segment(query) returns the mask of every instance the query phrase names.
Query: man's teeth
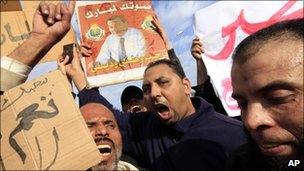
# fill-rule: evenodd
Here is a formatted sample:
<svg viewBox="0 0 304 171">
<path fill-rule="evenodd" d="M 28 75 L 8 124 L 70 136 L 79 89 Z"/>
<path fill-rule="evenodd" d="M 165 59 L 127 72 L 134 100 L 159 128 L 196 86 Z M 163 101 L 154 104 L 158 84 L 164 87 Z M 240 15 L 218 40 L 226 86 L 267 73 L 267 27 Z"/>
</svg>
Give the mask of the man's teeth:
<svg viewBox="0 0 304 171">
<path fill-rule="evenodd" d="M 111 146 L 106 144 L 102 145 L 98 145 L 98 148 L 100 152 L 102 155 L 102 156 L 106 156 L 111 154 Z"/>
</svg>

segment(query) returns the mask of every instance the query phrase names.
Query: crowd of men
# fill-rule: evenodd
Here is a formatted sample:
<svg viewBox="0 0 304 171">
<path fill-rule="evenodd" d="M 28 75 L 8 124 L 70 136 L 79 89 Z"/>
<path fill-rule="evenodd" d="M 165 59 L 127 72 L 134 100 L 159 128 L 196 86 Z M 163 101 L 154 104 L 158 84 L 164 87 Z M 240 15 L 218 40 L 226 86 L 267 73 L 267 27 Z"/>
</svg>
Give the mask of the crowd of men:
<svg viewBox="0 0 304 171">
<path fill-rule="evenodd" d="M 142 89 L 132 86 L 126 88 L 121 97 L 122 111 L 117 109 L 100 94 L 97 88 L 87 89 L 85 75 L 80 63 L 80 56 L 88 56 L 89 46 L 83 43 L 79 51 L 75 45 L 73 52 L 73 61 L 69 63 L 69 56 L 58 58 L 59 69 L 72 80 L 79 91 L 79 106 L 82 114 L 101 154 L 102 158 L 99 164 L 91 167 L 91 170 L 210 170 L 302 170 L 304 165 L 303 71 L 303 35 L 304 31 L 303 18 L 280 22 L 256 32 L 243 40 L 237 47 L 233 55 L 233 62 L 231 74 L 233 90 L 233 98 L 237 100 L 241 113 L 241 121 L 229 117 L 223 114 L 224 110 L 218 103 L 210 87 L 209 78 L 201 56 L 204 51 L 199 39 L 195 38 L 192 45 L 191 52 L 197 63 L 198 86 L 202 92 L 191 98 L 191 85 L 172 49 L 167 48 L 171 59 L 164 59 L 150 63 L 145 70 L 143 78 Z M 29 38 L 11 53 L 5 57 L 1 57 L 1 92 L 24 82 L 31 69 L 36 65 L 46 52 L 64 36 L 70 28 L 70 22 L 74 11 L 75 1 L 71 1 L 67 4 L 61 3 L 55 5 L 51 3 L 41 2 L 34 15 L 33 28 Z M 292 160 L 300 161 L 298 166 L 289 165 Z"/>
</svg>

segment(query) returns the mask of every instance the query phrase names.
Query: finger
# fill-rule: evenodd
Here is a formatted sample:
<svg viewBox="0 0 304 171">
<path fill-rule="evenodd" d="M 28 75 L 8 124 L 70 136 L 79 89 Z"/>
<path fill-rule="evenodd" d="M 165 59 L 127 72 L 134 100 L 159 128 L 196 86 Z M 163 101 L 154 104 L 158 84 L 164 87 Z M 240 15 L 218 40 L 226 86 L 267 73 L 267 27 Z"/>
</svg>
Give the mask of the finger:
<svg viewBox="0 0 304 171">
<path fill-rule="evenodd" d="M 55 17 L 57 20 L 61 20 L 61 3 L 58 3 L 56 6 L 55 13 Z"/>
<path fill-rule="evenodd" d="M 63 60 L 62 56 L 61 56 L 57 58 L 57 62 L 58 66 L 60 66 L 62 61 L 63 61 Z"/>
<path fill-rule="evenodd" d="M 205 53 L 205 50 L 202 48 L 200 48 L 200 53 L 203 54 Z"/>
<path fill-rule="evenodd" d="M 193 44 L 197 44 L 201 46 L 202 44 L 200 40 L 198 39 L 194 39 L 193 42 Z"/>
<path fill-rule="evenodd" d="M 92 55 L 92 51 L 85 48 L 81 47 L 81 53 L 84 57 L 88 57 Z"/>
<path fill-rule="evenodd" d="M 196 42 L 193 47 L 193 48 L 198 50 L 200 53 L 204 53 L 204 51 L 203 44 L 200 42 Z"/>
<path fill-rule="evenodd" d="M 192 49 L 191 52 L 191 53 L 195 53 L 200 54 L 201 50 L 197 48 L 196 49 Z"/>
<path fill-rule="evenodd" d="M 43 1 L 39 3 L 38 9 L 41 13 L 42 15 L 47 16 L 48 16 L 49 12 L 49 10 L 48 6 L 46 2 Z"/>
<path fill-rule="evenodd" d="M 82 42 L 80 45 L 80 47 L 82 47 L 88 50 L 90 50 L 92 48 L 91 44 L 90 44 L 87 42 Z"/>
<path fill-rule="evenodd" d="M 193 50 L 198 52 L 202 52 L 203 50 L 202 46 L 197 45 L 192 48 Z"/>
<path fill-rule="evenodd" d="M 49 14 L 47 20 L 47 21 L 49 24 L 53 24 L 55 20 L 54 16 L 55 18 L 55 12 L 56 6 L 52 3 L 51 3 L 48 5 L 49 9 Z"/>
<path fill-rule="evenodd" d="M 60 64 L 61 63 L 64 61 L 64 57 L 63 56 L 59 56 L 57 60 Z"/>
<path fill-rule="evenodd" d="M 67 65 L 70 57 L 69 57 L 67 54 L 62 62 L 61 62 L 64 66 Z"/>
<path fill-rule="evenodd" d="M 73 13 L 75 8 L 76 0 L 73 0 L 69 1 L 68 7 L 68 11 L 72 14 Z"/>
<path fill-rule="evenodd" d="M 73 49 L 73 56 L 72 63 L 76 63 L 74 62 L 78 63 L 79 61 L 79 56 L 77 48 L 77 44 L 74 44 Z"/>
<path fill-rule="evenodd" d="M 61 12 L 64 14 L 73 14 L 74 12 L 74 10 L 76 2 L 75 0 L 70 0 L 68 4 L 66 3 L 62 3 L 61 9 L 62 8 Z"/>
<path fill-rule="evenodd" d="M 198 42 L 192 44 L 192 48 L 197 49 L 203 49 L 202 43 Z"/>
<path fill-rule="evenodd" d="M 62 26 L 67 30 L 71 29 L 70 28 L 70 25 L 72 14 L 68 9 L 68 7 L 63 3 L 59 4 L 61 5 L 60 9 L 61 17 Z"/>
<path fill-rule="evenodd" d="M 57 62 L 58 68 L 65 76 L 66 74 L 65 69 L 65 65 L 62 63 L 64 60 L 62 56 L 61 55 L 58 59 L 57 57 Z"/>
<path fill-rule="evenodd" d="M 196 36 L 193 40 L 194 41 L 200 41 L 199 37 Z"/>
</svg>

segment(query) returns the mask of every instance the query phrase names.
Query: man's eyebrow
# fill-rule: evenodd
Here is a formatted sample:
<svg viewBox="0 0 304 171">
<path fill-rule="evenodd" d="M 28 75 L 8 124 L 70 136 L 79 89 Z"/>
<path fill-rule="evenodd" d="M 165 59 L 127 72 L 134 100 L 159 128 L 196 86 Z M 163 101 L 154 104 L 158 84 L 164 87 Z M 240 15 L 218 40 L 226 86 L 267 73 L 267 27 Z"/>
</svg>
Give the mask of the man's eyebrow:
<svg viewBox="0 0 304 171">
<path fill-rule="evenodd" d="M 295 89 L 295 85 L 292 83 L 280 80 L 276 80 L 278 81 L 274 81 L 259 89 L 258 91 L 261 92 L 267 92 L 280 89 L 294 90 Z"/>
<path fill-rule="evenodd" d="M 88 120 L 87 122 L 86 120 L 86 124 L 93 124 L 97 121 L 92 120 Z"/>
<path fill-rule="evenodd" d="M 110 124 L 115 122 L 112 120 L 107 120 L 103 122 L 105 123 L 103 124 Z"/>
<path fill-rule="evenodd" d="M 162 80 L 162 79 L 166 79 L 166 77 L 162 76 L 161 76 L 157 78 L 153 81 L 158 82 Z M 143 83 L 142 88 L 143 88 L 149 85 L 149 83 Z"/>
</svg>

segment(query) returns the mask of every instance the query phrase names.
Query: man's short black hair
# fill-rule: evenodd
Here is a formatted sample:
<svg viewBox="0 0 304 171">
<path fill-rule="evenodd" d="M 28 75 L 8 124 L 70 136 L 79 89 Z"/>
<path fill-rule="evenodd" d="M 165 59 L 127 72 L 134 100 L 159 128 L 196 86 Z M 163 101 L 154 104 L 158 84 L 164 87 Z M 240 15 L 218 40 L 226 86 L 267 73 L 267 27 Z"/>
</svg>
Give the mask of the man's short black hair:
<svg viewBox="0 0 304 171">
<path fill-rule="evenodd" d="M 179 63 L 172 61 L 168 59 L 162 59 L 149 63 L 145 70 L 145 73 L 149 68 L 159 65 L 164 64 L 170 67 L 174 72 L 175 73 L 182 79 L 186 77 L 185 73 L 183 69 Z"/>
<path fill-rule="evenodd" d="M 243 64 L 255 54 L 257 53 L 262 46 L 270 40 L 275 40 L 279 39 L 292 40 L 292 39 L 297 40 L 303 40 L 304 26 L 303 27 L 304 18 L 299 18 L 301 19 L 298 19 L 282 21 L 260 30 L 244 39 L 237 47 L 234 52 L 232 56 L 233 62 L 239 64 Z"/>
<path fill-rule="evenodd" d="M 121 104 L 122 106 L 128 103 L 132 98 L 139 99 L 143 99 L 143 92 L 139 87 L 133 86 L 129 86 L 125 88 L 122 93 L 121 98 Z"/>
</svg>

